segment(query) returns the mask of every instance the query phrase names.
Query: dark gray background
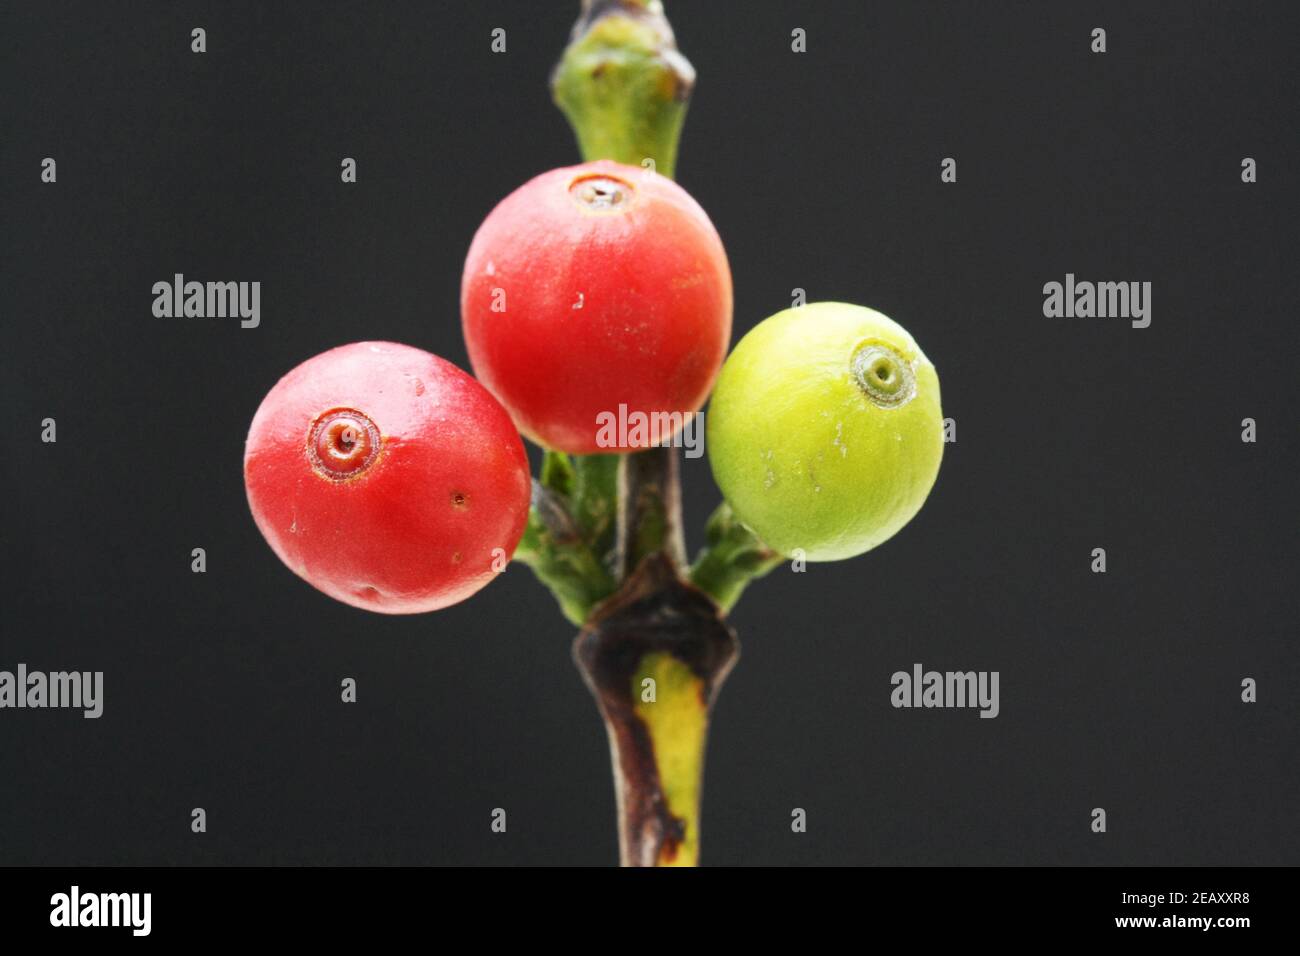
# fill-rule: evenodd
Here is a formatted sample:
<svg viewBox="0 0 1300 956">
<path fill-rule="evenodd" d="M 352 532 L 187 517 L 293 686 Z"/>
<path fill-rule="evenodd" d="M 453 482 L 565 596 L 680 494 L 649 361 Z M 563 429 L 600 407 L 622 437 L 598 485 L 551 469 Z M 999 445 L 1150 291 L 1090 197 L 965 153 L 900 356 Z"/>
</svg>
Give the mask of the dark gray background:
<svg viewBox="0 0 1300 956">
<path fill-rule="evenodd" d="M 732 615 L 745 651 L 716 708 L 705 791 L 704 861 L 715 864 L 1300 863 L 1296 627 L 1296 69 L 1294 21 L 1283 3 L 998 4 L 675 1 L 668 11 L 700 78 L 682 145 L 679 180 L 711 214 L 729 251 L 736 287 L 735 338 L 790 301 L 790 289 L 875 306 L 908 326 L 936 364 L 958 432 L 926 508 L 894 541 L 855 561 L 773 573 Z M 576 146 L 545 85 L 577 2 L 6 4 L 0 22 L 5 447 L 0 668 L 104 670 L 105 716 L 94 722 L 64 711 L 0 711 L 0 863 L 336 863 L 607 864 L 617 856 L 604 730 L 568 656 L 573 631 L 526 569 L 517 566 L 470 601 L 435 615 L 391 619 L 335 604 L 295 578 L 266 547 L 247 512 L 239 467 L 247 425 L 262 396 L 287 369 L 328 347 L 369 337 L 412 343 L 467 366 L 458 317 L 459 272 L 473 231 L 495 202 L 537 172 L 576 161 Z M 889 708 L 889 675 L 918 661 L 932 668 L 1001 671 L 1001 716 Z M 1153 325 L 1144 331 L 1114 319 L 1044 319 L 1041 286 L 1070 272 L 1087 279 L 1152 281 Z M 263 323 L 152 317 L 152 284 L 172 277 L 263 282 Z M 704 459 L 683 463 L 691 545 L 718 497 Z M 1259 680 L 1259 704 L 1239 702 L 1241 677 Z M 1109 53 L 1089 53 L 1091 27 L 1108 29 Z M 341 157 L 358 159 L 359 183 L 339 183 Z M 342 677 L 359 680 L 359 703 L 338 702 Z M 942 157 L 958 158 L 959 183 L 939 183 Z M 1110 573 L 1090 574 L 1090 550 L 1108 550 Z M 1238 440 L 1243 416 L 1259 420 L 1258 444 Z M 488 813 L 506 807 L 510 832 L 493 836 Z M 1240 182 L 1241 157 L 1258 159 L 1259 183 Z M 191 834 L 189 811 L 206 807 L 210 832 Z M 58 159 L 58 184 L 39 182 L 42 157 Z M 58 419 L 58 444 L 39 443 L 43 417 Z M 494 26 L 508 29 L 508 54 L 489 53 Z M 808 833 L 790 833 L 791 807 L 808 810 Z M 207 28 L 208 53 L 189 52 L 193 26 Z M 208 574 L 189 572 L 194 546 L 207 548 Z M 1108 809 L 1109 833 L 1089 832 L 1095 806 Z M 808 53 L 789 52 L 793 27 L 808 30 Z"/>
</svg>

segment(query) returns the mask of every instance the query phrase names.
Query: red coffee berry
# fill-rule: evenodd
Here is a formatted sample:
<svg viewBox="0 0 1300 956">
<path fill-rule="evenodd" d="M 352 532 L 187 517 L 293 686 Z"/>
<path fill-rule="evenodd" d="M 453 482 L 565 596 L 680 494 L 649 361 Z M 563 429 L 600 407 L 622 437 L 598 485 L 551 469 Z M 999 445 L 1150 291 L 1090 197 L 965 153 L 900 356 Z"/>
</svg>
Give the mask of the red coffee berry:
<svg viewBox="0 0 1300 956">
<path fill-rule="evenodd" d="M 530 492 L 529 468 L 522 441 L 506 410 L 479 383 L 451 363 L 417 348 L 386 342 L 361 342 L 333 349 L 308 360 L 287 374 L 266 396 L 253 419 L 246 446 L 244 472 L 247 495 L 255 521 L 273 550 L 291 570 L 323 592 L 350 605 L 385 613 L 413 613 L 440 609 L 464 599 L 488 583 L 512 556 L 527 522 Z"/>
<path fill-rule="evenodd" d="M 469 250 L 462 281 L 462 322 L 471 362 L 478 377 L 508 407 L 521 431 L 542 445 L 573 453 L 615 452 L 652 443 L 630 438 L 625 446 L 601 444 L 598 416 L 666 413 L 692 414 L 704 404 L 725 356 L 732 319 L 732 284 L 724 248 L 708 216 L 680 186 L 648 169 L 602 161 L 544 172 L 506 197 L 482 223 Z"/>
</svg>

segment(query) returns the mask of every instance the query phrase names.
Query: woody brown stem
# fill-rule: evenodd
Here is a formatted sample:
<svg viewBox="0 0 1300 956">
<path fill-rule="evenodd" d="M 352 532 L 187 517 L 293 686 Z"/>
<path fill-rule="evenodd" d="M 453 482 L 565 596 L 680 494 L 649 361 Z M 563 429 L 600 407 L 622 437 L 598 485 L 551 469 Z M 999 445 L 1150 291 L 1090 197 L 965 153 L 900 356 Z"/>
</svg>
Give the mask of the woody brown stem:
<svg viewBox="0 0 1300 956">
<path fill-rule="evenodd" d="M 597 702 L 606 725 L 614 771 L 621 865 L 627 866 L 693 866 L 699 862 L 700 801 L 709 712 L 715 696 L 739 655 L 739 642 L 710 598 L 681 580 L 675 566 L 661 553 L 649 556 L 625 582 L 616 595 L 600 607 L 574 641 L 573 656 Z"/>
<path fill-rule="evenodd" d="M 616 541 L 616 560 L 620 577 L 628 577 L 650 554 L 663 553 L 676 568 L 685 564 L 685 550 L 682 528 L 679 465 L 676 449 L 669 447 L 655 447 L 645 451 L 624 455 L 620 463 L 618 492 L 619 506 Z"/>
</svg>

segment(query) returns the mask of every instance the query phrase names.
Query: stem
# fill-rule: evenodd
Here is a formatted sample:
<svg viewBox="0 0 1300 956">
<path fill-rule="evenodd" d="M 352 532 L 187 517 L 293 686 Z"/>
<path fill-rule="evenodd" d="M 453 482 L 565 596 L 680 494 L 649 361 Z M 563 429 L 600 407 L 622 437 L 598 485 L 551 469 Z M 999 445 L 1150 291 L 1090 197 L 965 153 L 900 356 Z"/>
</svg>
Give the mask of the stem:
<svg viewBox="0 0 1300 956">
<path fill-rule="evenodd" d="M 560 493 L 534 480 L 528 524 L 514 557 L 531 568 L 552 592 L 566 617 L 575 624 L 581 624 L 595 606 L 615 591 L 615 582 L 608 569 L 584 540 L 581 529 L 570 513 L 566 500 Z M 543 480 L 554 477 L 543 468 Z"/>
<path fill-rule="evenodd" d="M 619 517 L 617 528 L 615 560 L 620 578 L 626 578 L 651 554 L 663 552 L 676 568 L 685 564 L 685 550 L 682 531 L 679 470 L 676 450 L 671 447 L 658 447 L 622 456 L 618 473 Z"/>
<path fill-rule="evenodd" d="M 615 567 L 614 556 L 618 509 L 618 476 L 623 456 L 616 454 L 580 455 L 573 458 L 574 485 L 572 495 L 573 515 L 588 546 L 600 561 L 612 571 Z"/>
<path fill-rule="evenodd" d="M 709 714 L 714 696 L 738 656 L 738 641 L 707 594 L 683 581 L 679 571 L 685 564 L 677 455 L 667 446 L 619 457 L 614 491 L 617 497 L 610 566 L 620 585 L 592 614 L 574 642 L 574 658 L 598 704 L 607 729 L 614 772 L 621 862 L 624 866 L 697 865 L 699 858 L 701 790 Z M 674 175 L 679 137 L 696 73 L 679 51 L 659 0 L 585 0 L 571 39 L 551 78 L 555 100 L 572 125 L 585 161 L 606 159 L 637 166 L 649 159 L 661 175 Z M 593 486 L 610 495 L 609 463 L 589 467 L 574 459 L 574 497 L 579 500 L 582 468 L 594 468 Z"/>
<path fill-rule="evenodd" d="M 620 863 L 625 866 L 695 866 L 699 858 L 701 788 L 709 712 L 717 691 L 736 661 L 740 648 L 734 633 L 723 621 L 716 605 L 698 590 L 682 582 L 666 556 L 659 554 L 647 558 L 614 596 L 599 609 L 574 641 L 573 656 L 595 698 L 606 725 L 613 765 L 619 825 Z"/>
<path fill-rule="evenodd" d="M 690 581 L 714 600 L 724 612 L 731 610 L 748 584 L 753 580 L 763 576 L 784 562 L 784 557 L 766 546 L 750 529 L 736 518 L 727 503 L 723 502 L 710 518 L 706 527 L 706 543 L 689 572 Z"/>
</svg>

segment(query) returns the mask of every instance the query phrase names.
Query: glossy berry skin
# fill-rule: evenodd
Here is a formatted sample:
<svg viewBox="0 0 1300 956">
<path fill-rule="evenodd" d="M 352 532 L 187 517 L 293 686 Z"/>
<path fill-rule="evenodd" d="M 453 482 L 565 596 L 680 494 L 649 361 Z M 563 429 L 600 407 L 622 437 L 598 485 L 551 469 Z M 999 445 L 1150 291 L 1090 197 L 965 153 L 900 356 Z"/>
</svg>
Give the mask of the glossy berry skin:
<svg viewBox="0 0 1300 956">
<path fill-rule="evenodd" d="M 800 554 L 812 561 L 838 560 L 859 555 L 893 536 L 919 511 L 935 481 L 943 451 L 943 425 L 937 371 L 904 328 L 877 311 L 844 303 L 816 303 L 783 311 L 763 321 L 743 338 L 723 367 L 707 416 L 707 447 L 715 478 L 735 514 L 773 549 L 785 555 Z"/>
<path fill-rule="evenodd" d="M 492 211 L 474 237 L 464 268 L 461 302 L 464 333 L 475 374 L 510 410 L 521 431 L 544 447 L 582 454 L 623 451 L 653 443 L 624 428 L 623 444 L 608 428 L 602 436 L 598 416 L 626 414 L 693 413 L 704 404 L 725 355 L 731 329 L 732 283 L 724 248 L 708 216 L 679 185 L 647 169 L 601 161 L 546 172 L 517 189 Z"/>
<path fill-rule="evenodd" d="M 479 383 L 451 363 L 419 349 L 387 342 L 361 342 L 336 348 L 311 358 L 287 374 L 266 396 L 253 419 L 246 445 L 244 473 L 248 501 L 257 526 L 280 559 L 308 583 L 342 602 L 372 611 L 399 614 L 436 610 L 465 599 L 493 579 L 513 553 L 526 525 L 530 493 L 529 468 L 522 441 L 507 412 Z"/>
</svg>

